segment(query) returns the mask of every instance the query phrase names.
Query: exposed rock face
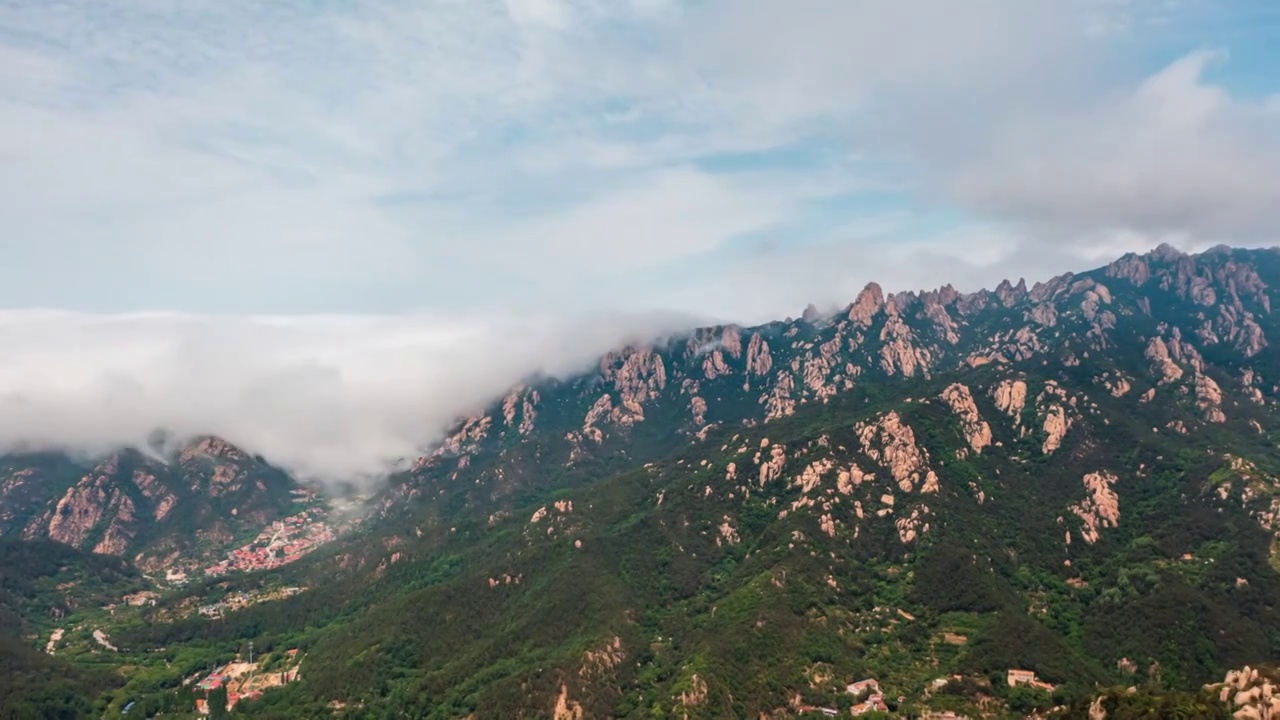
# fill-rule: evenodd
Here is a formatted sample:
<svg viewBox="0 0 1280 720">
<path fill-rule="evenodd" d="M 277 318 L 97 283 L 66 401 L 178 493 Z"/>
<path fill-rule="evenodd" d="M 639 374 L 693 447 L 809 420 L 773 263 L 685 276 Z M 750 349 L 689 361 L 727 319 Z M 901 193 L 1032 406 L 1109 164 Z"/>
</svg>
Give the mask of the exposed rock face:
<svg viewBox="0 0 1280 720">
<path fill-rule="evenodd" d="M 1241 377 L 1240 382 L 1242 390 L 1250 401 L 1257 405 L 1265 405 L 1266 401 L 1260 389 L 1254 384 L 1259 379 L 1253 369 L 1247 368 L 1241 372 Z"/>
<path fill-rule="evenodd" d="M 944 300 L 934 293 L 930 293 L 924 297 L 922 315 L 930 322 L 935 333 L 948 344 L 955 345 L 959 343 L 961 339 L 959 332 L 960 328 L 948 312 Z M 947 286 L 948 291 L 951 286 Z"/>
<path fill-rule="evenodd" d="M 759 483 L 762 488 L 768 483 L 780 477 L 782 468 L 786 461 L 785 448 L 779 444 L 773 444 L 769 451 L 769 455 L 762 461 L 760 452 L 756 452 L 756 461 L 759 467 Z"/>
<path fill-rule="evenodd" d="M 1052 328 L 1057 324 L 1057 312 L 1054 305 L 1046 302 L 1038 304 L 1032 307 L 1028 314 L 1029 319 L 1045 327 Z"/>
<path fill-rule="evenodd" d="M 693 416 L 694 424 L 700 426 L 705 424 L 705 415 L 707 411 L 707 405 L 704 399 L 695 395 L 690 401 L 690 408 Z"/>
<path fill-rule="evenodd" d="M 705 378 L 709 380 L 730 374 L 731 370 L 725 360 L 721 350 L 717 349 L 707 354 L 703 362 L 703 373 Z"/>
<path fill-rule="evenodd" d="M 146 497 L 155 503 L 153 514 L 153 519 L 157 521 L 164 521 L 177 503 L 177 497 L 157 479 L 155 475 L 143 469 L 136 469 L 133 474 L 133 482 Z"/>
<path fill-rule="evenodd" d="M 857 464 L 853 464 L 848 470 L 842 470 L 838 473 L 837 480 L 837 491 L 842 495 L 847 496 L 852 494 L 854 488 L 860 485 L 864 482 L 874 479 L 874 475 L 865 473 L 859 468 Z"/>
<path fill-rule="evenodd" d="M 1168 384 L 1180 380 L 1184 371 L 1172 360 L 1167 344 L 1159 337 L 1154 337 L 1150 341 L 1145 352 L 1146 357 L 1150 360 L 1157 373 L 1160 384 Z"/>
<path fill-rule="evenodd" d="M 553 711 L 553 720 L 583 720 L 583 707 L 577 702 L 569 699 L 567 684 L 561 682 L 560 689 Z"/>
<path fill-rule="evenodd" d="M 1222 683 L 1209 684 L 1206 689 L 1217 691 L 1219 700 L 1227 705 L 1233 712 L 1233 717 L 1242 720 L 1272 720 L 1280 717 L 1280 682 L 1275 678 L 1273 673 L 1263 674 L 1257 669 L 1246 665 L 1242 669 L 1228 671 Z"/>
<path fill-rule="evenodd" d="M 1130 253 L 1115 261 L 1106 267 L 1105 272 L 1108 277 L 1121 278 L 1127 280 L 1136 286 L 1143 286 L 1151 276 L 1150 268 L 1146 260 L 1134 254 Z"/>
<path fill-rule="evenodd" d="M 505 425 L 510 426 L 513 424 L 515 418 L 517 403 L 520 397 L 521 388 L 517 386 L 503 399 L 502 406 L 502 411 Z"/>
<path fill-rule="evenodd" d="M 900 374 L 908 379 L 918 374 L 926 374 L 932 359 L 929 350 L 915 346 L 915 335 L 898 312 L 893 304 L 890 303 L 887 318 L 880 334 L 882 345 L 880 353 L 881 357 L 880 366 L 887 375 Z"/>
<path fill-rule="evenodd" d="M 749 375 L 763 376 L 768 374 L 773 365 L 769 345 L 759 333 L 752 334 L 748 347 L 747 356 L 747 371 Z"/>
<path fill-rule="evenodd" d="M 620 396 L 622 406 L 630 408 L 634 412 L 650 400 L 658 397 L 666 385 L 667 376 L 665 364 L 662 356 L 651 348 L 645 347 L 626 352 L 619 366 L 615 356 L 608 354 L 602 362 L 601 375 L 606 382 L 612 381 Z M 639 414 L 642 419 L 643 415 L 642 409 Z"/>
<path fill-rule="evenodd" d="M 596 648 L 585 651 L 583 655 L 579 675 L 582 679 L 588 681 L 606 676 L 617 667 L 626 659 L 626 655 L 621 638 L 617 636 L 613 636 Z"/>
<path fill-rule="evenodd" d="M 854 428 L 864 453 L 873 460 L 887 468 L 900 489 L 905 492 L 911 492 L 918 488 L 924 493 L 937 492 L 938 480 L 934 471 L 928 467 L 926 451 L 917 445 L 913 430 L 904 423 L 896 412 L 891 412 L 870 423 L 860 423 Z"/>
<path fill-rule="evenodd" d="M 86 469 L 68 462 L 60 469 L 50 468 L 42 456 L 0 458 L 0 521 L 13 514 L 4 508 L 10 500 L 22 500 L 23 481 L 36 478 L 47 487 L 60 482 L 55 473 L 82 472 L 76 482 L 60 484 L 44 501 L 45 506 L 29 508 L 20 530 L 26 539 L 48 539 L 100 554 L 131 557 L 144 571 L 154 568 L 197 546 L 219 555 L 221 543 L 233 541 L 236 533 L 257 529 L 292 511 L 287 493 L 271 491 L 281 483 L 290 483 L 287 477 L 220 438 L 203 437 L 181 447 L 167 461 L 127 449 L 110 455 Z M 5 465 L 18 467 L 6 474 Z M 24 461 L 35 465 L 23 469 Z"/>
<path fill-rule="evenodd" d="M 522 418 L 518 430 L 520 435 L 527 435 L 533 430 L 536 419 L 536 405 L 539 401 L 540 397 L 538 392 L 535 390 L 530 392 L 523 402 Z"/>
<path fill-rule="evenodd" d="M 925 519 L 930 512 L 928 506 L 918 506 L 907 516 L 896 519 L 894 524 L 899 536 L 899 540 L 904 544 L 908 544 L 912 542 L 919 536 L 929 531 L 929 524 Z"/>
<path fill-rule="evenodd" d="M 480 443 L 488 437 L 488 431 L 492 424 L 492 417 L 484 416 L 467 418 L 457 430 L 445 439 L 432 455 L 436 457 L 470 455 L 478 451 Z"/>
<path fill-rule="evenodd" d="M 576 461 L 582 454 L 584 440 L 590 440 L 597 444 L 602 444 L 604 437 L 603 431 L 597 426 L 611 416 L 614 411 L 613 401 L 611 395 L 605 394 L 598 398 L 586 413 L 581 430 L 568 433 L 565 438 L 572 443 L 573 448 L 570 455 L 570 462 Z"/>
<path fill-rule="evenodd" d="M 993 398 L 998 409 L 1015 418 L 1020 415 L 1025 406 L 1027 394 L 1027 385 L 1025 381 L 1019 380 L 1006 379 L 997 384 L 993 390 Z"/>
<path fill-rule="evenodd" d="M 230 460 L 244 460 L 245 456 L 243 452 L 226 441 L 216 437 L 205 437 L 198 440 L 195 444 L 187 446 L 179 455 L 179 462 L 186 463 L 196 458 L 203 457 Z"/>
<path fill-rule="evenodd" d="M 695 672 L 690 678 L 688 689 L 681 691 L 679 698 L 679 707 L 685 720 L 689 719 L 689 710 L 703 706 L 706 702 L 708 694 L 707 683 Z"/>
<path fill-rule="evenodd" d="M 761 401 L 765 408 L 765 421 L 788 416 L 794 413 L 796 404 L 792 394 L 795 389 L 794 377 L 789 373 L 783 372 L 778 374 L 777 378 L 771 390 L 762 397 Z"/>
<path fill-rule="evenodd" d="M 968 387 L 957 383 L 949 386 L 942 392 L 941 397 L 951 408 L 954 413 L 959 417 L 965 437 L 973 451 L 977 454 L 981 454 L 982 450 L 991 445 L 992 437 L 990 426 L 981 417 Z"/>
<path fill-rule="evenodd" d="M 1016 286 L 1010 284 L 1007 279 L 1001 282 L 993 292 L 1007 309 L 1023 301 L 1029 296 L 1024 278 L 1019 280 Z"/>
<path fill-rule="evenodd" d="M 866 285 L 852 305 L 848 314 L 848 319 L 857 326 L 864 329 L 870 328 L 876 316 L 884 307 L 884 296 L 881 286 L 873 282 Z"/>
<path fill-rule="evenodd" d="M 1195 378 L 1196 405 L 1201 411 L 1205 420 L 1212 423 L 1224 423 L 1227 418 L 1221 408 L 1223 400 L 1220 387 L 1212 378 L 1202 374 L 1197 374 Z"/>
<path fill-rule="evenodd" d="M 1061 443 L 1069 428 L 1070 423 L 1062 406 L 1054 404 L 1049 407 L 1044 416 L 1043 429 L 1046 435 L 1045 439 L 1042 445 L 1042 452 L 1047 455 L 1051 454 L 1060 447 Z"/>
<path fill-rule="evenodd" d="M 117 471 L 113 459 L 96 467 L 91 475 L 87 475 L 64 495 L 57 505 L 52 516 L 47 520 L 47 538 L 75 547 L 81 547 L 102 518 L 108 507 L 110 476 Z M 37 532 L 30 532 L 35 528 L 28 528 L 28 537 L 36 536 Z"/>
<path fill-rule="evenodd" d="M 721 347 L 732 359 L 739 359 L 742 355 L 741 332 L 739 327 L 735 325 L 729 325 L 722 330 L 721 339 Z"/>
<path fill-rule="evenodd" d="M 1091 544 L 1096 543 L 1100 536 L 1100 528 L 1117 527 L 1120 519 L 1119 497 L 1112 487 L 1118 479 L 1113 473 L 1101 471 L 1087 474 L 1082 478 L 1087 494 L 1086 498 L 1070 507 L 1070 511 L 1082 520 L 1081 535 L 1085 542 Z"/>
<path fill-rule="evenodd" d="M 502 413 L 503 425 L 509 429 L 514 428 L 520 436 L 526 435 L 533 429 L 536 417 L 536 411 L 535 406 L 539 399 L 539 393 L 535 390 L 528 390 L 522 386 L 517 386 L 502 399 Z M 483 435 L 478 437 L 474 435 L 468 439 L 474 441 L 483 440 Z M 460 444 L 464 438 L 460 438 L 454 441 Z M 521 417 L 517 426 L 516 422 L 516 416 Z"/>
<path fill-rule="evenodd" d="M 718 529 L 719 537 L 716 542 L 718 546 L 722 541 L 730 545 L 735 545 L 739 543 L 740 539 L 737 531 L 731 523 L 731 519 L 725 515 Z"/>
<path fill-rule="evenodd" d="M 1123 376 L 1112 378 L 1107 378 L 1103 380 L 1104 386 L 1113 397 L 1124 397 L 1132 388 L 1131 382 Z"/>
<path fill-rule="evenodd" d="M 1069 398 L 1066 393 L 1055 381 L 1048 381 L 1044 390 L 1037 399 L 1037 403 L 1043 415 L 1043 430 L 1046 438 L 1042 444 L 1042 452 L 1047 455 L 1051 454 L 1060 447 L 1063 439 L 1071 427 L 1072 421 L 1064 405 L 1075 405 L 1075 398 Z"/>
<path fill-rule="evenodd" d="M 113 517 L 103 537 L 93 548 L 94 553 L 120 556 L 125 554 L 134 536 L 134 517 L 135 505 L 128 495 L 117 489 L 108 508 L 108 513 Z"/>
</svg>

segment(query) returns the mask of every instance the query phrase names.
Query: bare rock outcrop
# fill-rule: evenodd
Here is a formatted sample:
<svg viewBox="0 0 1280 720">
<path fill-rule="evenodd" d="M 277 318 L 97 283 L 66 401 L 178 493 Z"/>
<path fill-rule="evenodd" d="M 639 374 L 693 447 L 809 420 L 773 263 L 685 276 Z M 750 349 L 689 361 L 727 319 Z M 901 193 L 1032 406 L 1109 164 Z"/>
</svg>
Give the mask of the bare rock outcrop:
<svg viewBox="0 0 1280 720">
<path fill-rule="evenodd" d="M 1081 535 L 1085 542 L 1091 544 L 1096 543 L 1100 536 L 1100 528 L 1117 527 L 1120 518 L 1119 497 L 1112 487 L 1118 480 L 1117 476 L 1107 471 L 1102 471 L 1087 474 L 1082 478 L 1087 494 L 1086 498 L 1070 506 L 1070 511 L 1082 520 Z"/>
<path fill-rule="evenodd" d="M 731 369 L 725 360 L 722 351 L 718 348 L 708 353 L 704 358 L 702 366 L 703 374 L 706 379 L 711 380 L 721 376 L 730 375 Z"/>
<path fill-rule="evenodd" d="M 761 397 L 760 402 L 765 405 L 765 417 L 766 421 L 791 415 L 795 412 L 796 402 L 792 395 L 795 388 L 795 382 L 792 373 L 783 371 L 778 373 L 773 386 L 765 395 Z"/>
<path fill-rule="evenodd" d="M 1175 382 L 1181 379 L 1183 375 L 1183 370 L 1172 358 L 1168 345 L 1159 337 L 1153 337 L 1149 342 L 1145 352 L 1146 359 L 1150 360 L 1159 378 L 1159 384 L 1167 384 Z"/>
<path fill-rule="evenodd" d="M 869 328 L 872 324 L 876 315 L 883 309 L 885 304 L 883 291 L 880 285 L 873 282 L 867 284 L 857 297 L 852 305 L 847 318 L 857 326 L 864 329 Z"/>
<path fill-rule="evenodd" d="M 940 397 L 947 403 L 960 420 L 964 436 L 975 454 L 979 454 L 992 443 L 992 435 L 990 427 L 981 417 L 968 386 L 956 383 L 945 388 Z"/>
<path fill-rule="evenodd" d="M 935 333 L 949 344 L 954 345 L 960 343 L 959 327 L 949 314 L 945 304 L 950 294 L 945 294 L 939 297 L 940 293 L 927 293 L 923 299 L 923 307 L 921 314 L 930 322 Z M 949 290 L 954 295 L 954 290 L 947 286 L 944 290 Z"/>
<path fill-rule="evenodd" d="M 1010 416 L 1016 418 L 1020 415 L 1025 406 L 1028 388 L 1024 380 L 1004 379 L 994 387 L 992 394 L 997 408 Z"/>
<path fill-rule="evenodd" d="M 47 538 L 78 548 L 83 546 L 88 537 L 103 519 L 110 501 L 110 478 L 116 471 L 116 457 L 101 464 L 72 487 L 67 490 L 57 504 L 47 522 Z"/>
<path fill-rule="evenodd" d="M 622 362 L 618 364 L 619 357 L 612 353 L 606 355 L 601 364 L 601 376 L 607 382 L 612 381 L 620 396 L 623 406 L 633 406 L 642 407 L 646 402 L 659 396 L 666 385 L 667 376 L 666 367 L 661 355 L 648 347 L 635 349 L 624 353 L 621 358 Z"/>
<path fill-rule="evenodd" d="M 584 712 L 581 704 L 569 698 L 568 689 L 566 684 L 562 681 L 560 688 L 553 710 L 553 720 L 583 720 L 584 716 Z"/>
<path fill-rule="evenodd" d="M 1195 381 L 1196 404 L 1205 420 L 1212 423 L 1222 423 L 1226 421 L 1226 416 L 1222 409 L 1223 398 L 1220 386 L 1211 378 L 1203 374 L 1196 374 Z"/>
<path fill-rule="evenodd" d="M 1012 307 L 1024 300 L 1028 297 L 1028 292 L 1025 280 L 1020 278 L 1016 286 L 1011 284 L 1007 279 L 1001 281 L 994 291 L 996 296 L 1006 308 Z"/>
<path fill-rule="evenodd" d="M 1129 253 L 1108 265 L 1105 270 L 1106 276 L 1124 279 L 1139 287 L 1145 284 L 1150 279 L 1151 271 L 1148 262 L 1143 258 L 1133 253 Z"/>
<path fill-rule="evenodd" d="M 883 343 L 880 352 L 880 366 L 887 375 L 899 374 L 903 377 L 910 378 L 920 374 L 927 375 L 932 361 L 932 355 L 928 349 L 916 345 L 915 335 L 891 302 L 887 307 L 888 316 L 881 330 L 880 339 Z"/>
<path fill-rule="evenodd" d="M 762 460 L 763 450 L 756 453 L 755 460 L 758 465 L 758 479 L 761 487 L 778 478 L 787 459 L 785 449 L 781 444 L 773 444 L 769 449 L 769 455 Z"/>
<path fill-rule="evenodd" d="M 720 345 L 723 350 L 733 359 L 739 359 L 742 355 L 741 329 L 736 325 L 732 324 L 724 327 L 721 334 Z"/>
<path fill-rule="evenodd" d="M 681 716 L 686 720 L 690 717 L 689 710 L 701 707 L 706 703 L 708 695 L 708 688 L 706 682 L 695 672 L 689 680 L 688 688 L 681 691 L 678 700 L 678 706 L 681 711 Z"/>
<path fill-rule="evenodd" d="M 759 333 L 753 333 L 748 345 L 746 368 L 748 375 L 764 376 L 769 373 L 773 366 L 773 362 L 768 343 Z"/>
<path fill-rule="evenodd" d="M 928 506 L 921 505 L 913 509 L 910 514 L 896 519 L 894 524 L 899 536 L 900 541 L 905 544 L 911 543 L 918 537 L 929 531 L 930 526 L 926 519 L 930 513 Z"/>
<path fill-rule="evenodd" d="M 1216 691 L 1220 701 L 1228 706 L 1234 718 L 1241 720 L 1273 720 L 1280 717 L 1280 678 L 1275 677 L 1274 670 L 1265 674 L 1247 665 L 1239 670 L 1228 671 L 1223 681 L 1205 686 L 1207 690 Z"/>
<path fill-rule="evenodd" d="M 92 548 L 94 553 L 117 556 L 121 556 L 125 554 L 136 533 L 134 522 L 135 504 L 128 494 L 118 489 L 114 492 L 107 513 L 112 518 L 101 540 Z"/>
<path fill-rule="evenodd" d="M 935 472 L 929 468 L 927 452 L 917 444 L 913 430 L 901 418 L 896 412 L 890 412 L 871 422 L 858 423 L 855 427 L 855 432 L 859 439 L 863 451 L 869 458 L 887 468 L 900 489 L 905 492 L 910 492 L 918 488 L 923 493 L 936 492 L 938 488 L 938 480 Z"/>
<path fill-rule="evenodd" d="M 695 396 L 690 399 L 690 407 L 693 419 L 695 425 L 700 426 L 705 425 L 705 417 L 707 410 L 707 404 L 705 400 L 699 396 Z"/>
<path fill-rule="evenodd" d="M 1042 427 L 1046 436 L 1042 446 L 1042 452 L 1047 455 L 1051 454 L 1058 449 L 1070 426 L 1070 421 L 1063 407 L 1057 404 L 1052 404 L 1046 409 Z"/>
<path fill-rule="evenodd" d="M 1075 408 L 1076 398 L 1069 398 L 1067 392 L 1055 381 L 1047 381 L 1043 390 L 1037 398 L 1037 406 L 1042 417 L 1042 428 L 1045 434 L 1045 439 L 1042 444 L 1042 452 L 1047 455 L 1051 454 L 1060 447 L 1063 439 L 1072 425 L 1072 419 L 1068 412 L 1068 407 Z"/>
<path fill-rule="evenodd" d="M 535 404 L 540 400 L 538 390 L 528 390 L 523 386 L 517 386 L 503 398 L 501 408 L 504 426 L 509 429 L 514 428 L 520 436 L 526 435 L 533 429 L 536 416 Z M 519 424 L 515 423 L 518 415 L 520 419 Z"/>
</svg>

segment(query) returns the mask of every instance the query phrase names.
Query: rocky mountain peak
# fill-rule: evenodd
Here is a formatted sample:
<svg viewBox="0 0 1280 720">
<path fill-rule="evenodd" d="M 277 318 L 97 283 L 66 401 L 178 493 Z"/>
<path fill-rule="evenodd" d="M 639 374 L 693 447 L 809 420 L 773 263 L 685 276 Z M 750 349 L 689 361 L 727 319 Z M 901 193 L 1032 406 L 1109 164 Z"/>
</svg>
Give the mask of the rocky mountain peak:
<svg viewBox="0 0 1280 720">
<path fill-rule="evenodd" d="M 875 316 L 883 309 L 885 302 L 883 290 L 878 283 L 869 282 L 859 294 L 851 306 L 848 315 L 849 320 L 862 328 L 869 328 Z"/>
<path fill-rule="evenodd" d="M 1012 307 L 1022 301 L 1027 297 L 1028 293 L 1025 279 L 1020 278 L 1016 285 L 1011 284 L 1007 279 L 1001 281 L 993 292 L 999 300 L 1003 303 L 1005 307 Z"/>
<path fill-rule="evenodd" d="M 1178 261 L 1188 256 L 1185 253 L 1168 243 L 1162 242 L 1154 249 L 1147 254 L 1147 257 L 1152 260 L 1169 263 Z"/>
</svg>

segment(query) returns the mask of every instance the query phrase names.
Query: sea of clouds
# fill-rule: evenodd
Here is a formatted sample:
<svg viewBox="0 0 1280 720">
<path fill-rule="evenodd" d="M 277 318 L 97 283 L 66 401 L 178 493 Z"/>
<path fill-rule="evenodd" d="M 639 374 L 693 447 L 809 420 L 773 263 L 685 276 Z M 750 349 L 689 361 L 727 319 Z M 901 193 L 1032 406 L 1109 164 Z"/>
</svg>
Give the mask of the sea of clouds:
<svg viewBox="0 0 1280 720">
<path fill-rule="evenodd" d="M 485 318 L 437 315 L 260 317 L 223 317 L 165 313 L 108 315 L 45 311 L 6 311 L 0 317 L 0 453 L 52 449 L 92 456 L 122 447 L 144 447 L 158 430 L 177 440 L 207 434 L 219 436 L 302 477 L 325 482 L 369 483 L 429 450 L 458 419 L 489 404 L 513 386 L 534 375 L 564 375 L 592 369 L 601 353 L 634 341 L 645 341 L 688 326 L 691 318 L 673 315 L 601 315 L 570 321 L 533 317 Z"/>
</svg>

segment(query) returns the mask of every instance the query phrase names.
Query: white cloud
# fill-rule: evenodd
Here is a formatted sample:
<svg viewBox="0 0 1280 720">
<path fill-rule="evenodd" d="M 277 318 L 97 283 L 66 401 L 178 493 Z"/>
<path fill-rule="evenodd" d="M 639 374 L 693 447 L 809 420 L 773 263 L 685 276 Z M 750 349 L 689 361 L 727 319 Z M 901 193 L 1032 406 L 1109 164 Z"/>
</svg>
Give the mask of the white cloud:
<svg viewBox="0 0 1280 720">
<path fill-rule="evenodd" d="M 448 418 L 488 398 L 532 366 L 591 357 L 627 328 L 572 333 L 560 322 L 531 328 L 505 319 L 513 307 L 565 318 L 583 308 L 674 308 L 751 322 L 799 312 L 807 301 L 840 305 L 871 279 L 892 290 L 952 283 L 969 290 L 1007 276 L 1043 277 L 1164 238 L 1193 246 L 1214 238 L 1251 241 L 1277 224 L 1277 100 L 1234 95 L 1205 77 L 1212 55 L 1197 53 L 1130 87 L 1151 50 L 1193 28 L 1169 4 L 1098 0 L 939 0 L 894 3 L 744 0 L 454 0 L 424 4 L 213 1 L 108 3 L 52 0 L 0 5 L 0 83 L 0 308 L 161 309 L 238 314 L 432 310 L 424 317 L 272 321 L 196 316 L 11 315 L 0 324 L 0 393 L 23 393 L 22 422 L 0 427 L 0 444 L 25 438 L 89 448 L 136 440 L 155 427 L 221 433 L 294 468 L 330 475 L 371 470 L 418 447 Z"/>
<path fill-rule="evenodd" d="M 1081 111 L 1018 117 L 1007 122 L 975 159 L 946 180 L 954 196 L 982 211 L 1077 232 L 1137 232 L 1152 236 L 1167 234 L 1241 242 L 1273 237 L 1280 220 L 1280 189 L 1273 180 L 1280 174 L 1280 110 L 1276 97 L 1251 99 L 1236 96 L 1204 79 L 1210 67 L 1227 59 L 1221 53 L 1198 51 L 1175 61 L 1124 95 L 1106 98 Z"/>
<path fill-rule="evenodd" d="M 483 0 L 412 6 L 377 2 L 342 10 L 292 2 L 147 3 L 110 7 L 79 0 L 0 7 L 0 27 L 11 30 L 5 52 L 33 75 L 0 78 L 0 157 L 0 214 L 11 219 L 0 276 L 0 306 L 46 305 L 96 309 L 174 308 L 225 311 L 382 310 L 457 304 L 459 288 L 528 268 L 495 289 L 498 303 L 538 303 L 529 287 L 590 288 L 593 274 L 566 262 L 523 263 L 528 257 L 569 258 L 639 280 L 648 269 L 724 247 L 739 236 L 797 223 L 806 205 L 795 189 L 807 174 L 845 172 L 832 184 L 853 193 L 851 170 L 809 163 L 787 167 L 784 154 L 796 143 L 826 145 L 842 157 L 854 149 L 843 125 L 872 100 L 1013 83 L 1018 73 L 1041 67 L 1077 42 L 1078 4 L 978 0 L 958 15 L 940 0 L 905 6 L 805 0 L 796 3 L 549 0 Z M 754 178 L 707 168 L 707 159 L 742 152 L 758 155 Z M 584 289 L 578 302 L 608 301 Z M 72 288 L 45 278 L 75 278 Z"/>
<path fill-rule="evenodd" d="M 539 25 L 559 29 L 566 28 L 571 21 L 570 8 L 560 0 L 506 0 L 506 6 L 513 20 L 517 23 Z"/>
<path fill-rule="evenodd" d="M 460 416 L 473 412 L 533 373 L 561 374 L 589 369 L 602 352 L 629 341 L 648 339 L 688 325 L 690 318 L 656 314 L 624 317 L 603 315 L 572 322 L 535 317 L 492 318 L 423 316 L 374 317 L 234 318 L 168 314 L 96 315 L 60 312 L 10 311 L 0 317 L 0 449 L 62 448 L 93 453 L 124 446 L 145 447 L 148 435 L 159 428 L 181 438 L 213 433 L 304 476 L 326 481 L 375 479 L 401 460 L 413 460 Z"/>
</svg>

